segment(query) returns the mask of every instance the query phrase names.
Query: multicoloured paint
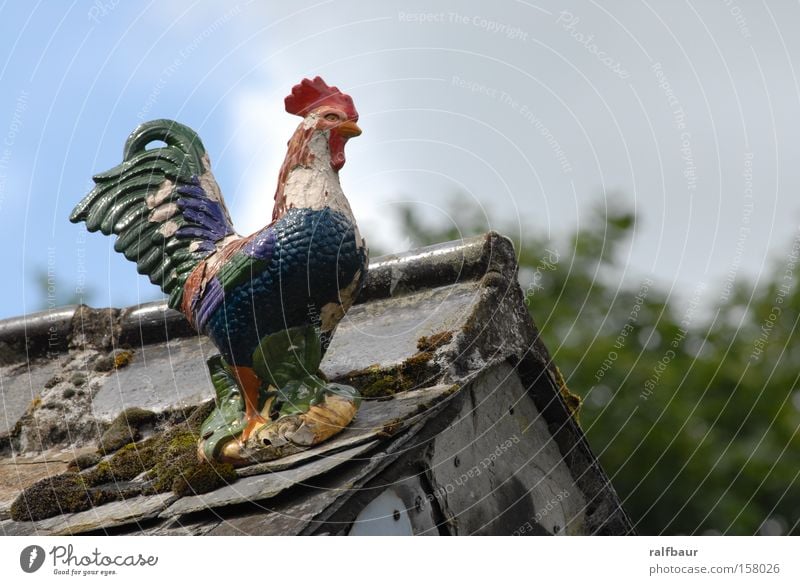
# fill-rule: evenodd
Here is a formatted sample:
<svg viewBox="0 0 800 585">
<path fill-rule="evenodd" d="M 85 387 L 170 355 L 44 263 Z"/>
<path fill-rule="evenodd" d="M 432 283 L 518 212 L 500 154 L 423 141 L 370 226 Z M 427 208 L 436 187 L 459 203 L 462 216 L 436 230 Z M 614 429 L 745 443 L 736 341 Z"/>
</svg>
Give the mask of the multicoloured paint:
<svg viewBox="0 0 800 585">
<path fill-rule="evenodd" d="M 223 360 L 213 366 L 227 368 L 229 385 L 218 391 L 218 410 L 206 421 L 209 434 L 200 445 L 203 456 L 238 461 L 231 439 L 242 449 L 259 426 L 283 423 L 281 439 L 330 437 L 330 429 L 312 429 L 312 418 L 303 418 L 310 408 L 325 408 L 324 396 L 335 396 L 336 419 L 346 425 L 355 413 L 357 392 L 322 382 L 313 371 L 283 388 L 270 388 L 270 382 L 256 372 L 269 370 L 257 350 L 281 332 L 312 331 L 320 350 L 355 299 L 366 276 L 369 255 L 337 176 L 345 161 L 344 148 L 348 139 L 362 133 L 357 125 L 358 115 L 351 98 L 318 78 L 302 80 L 285 100 L 287 112 L 304 117 L 288 144 L 288 152 L 279 174 L 271 223 L 245 238 L 236 234 L 201 141 L 191 129 L 171 120 L 159 120 L 140 125 L 127 140 L 122 164 L 94 178 L 97 186 L 76 206 L 70 218 L 73 222 L 85 221 L 88 230 L 119 236 L 114 246 L 169 295 L 169 306 L 181 311 L 198 331 L 209 336 L 219 348 Z M 284 357 L 271 356 L 284 364 L 293 361 L 293 345 L 287 344 Z M 277 403 L 294 399 L 305 406 L 298 409 Z M 291 412 L 298 421 L 287 426 L 282 413 Z M 153 141 L 163 141 L 167 146 L 146 149 Z M 224 429 L 238 429 L 223 438 L 217 434 Z M 309 387 L 320 400 L 308 402 Z M 265 418 L 264 407 L 279 419 Z M 265 407 L 268 393 L 273 392 L 270 407 Z M 259 431 L 258 436 L 276 435 Z"/>
</svg>

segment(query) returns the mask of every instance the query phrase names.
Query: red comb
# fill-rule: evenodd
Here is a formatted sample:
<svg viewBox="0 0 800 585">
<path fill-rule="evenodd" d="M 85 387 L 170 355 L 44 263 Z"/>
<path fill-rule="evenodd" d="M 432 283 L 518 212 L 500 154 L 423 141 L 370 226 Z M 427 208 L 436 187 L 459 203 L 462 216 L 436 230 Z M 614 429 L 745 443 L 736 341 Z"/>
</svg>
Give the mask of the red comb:
<svg viewBox="0 0 800 585">
<path fill-rule="evenodd" d="M 288 113 L 298 115 L 303 117 L 313 110 L 324 105 L 335 107 L 341 110 L 347 115 L 348 119 L 357 120 L 358 116 L 351 97 L 343 93 L 336 87 L 329 86 L 318 76 L 312 80 L 303 79 L 301 83 L 294 86 L 290 95 L 285 98 L 285 108 Z"/>
</svg>

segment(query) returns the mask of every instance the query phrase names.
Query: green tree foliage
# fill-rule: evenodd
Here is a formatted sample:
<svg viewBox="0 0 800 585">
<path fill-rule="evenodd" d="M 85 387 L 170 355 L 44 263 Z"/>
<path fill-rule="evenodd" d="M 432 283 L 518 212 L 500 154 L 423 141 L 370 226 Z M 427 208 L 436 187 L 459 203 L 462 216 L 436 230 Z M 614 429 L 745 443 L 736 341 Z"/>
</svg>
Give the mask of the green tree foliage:
<svg viewBox="0 0 800 585">
<path fill-rule="evenodd" d="M 759 285 L 741 282 L 726 289 L 720 282 L 670 295 L 654 278 L 626 276 L 622 251 L 630 242 L 637 218 L 621 205 L 594 209 L 589 220 L 568 238 L 552 241 L 528 233 L 515 241 L 520 263 L 519 280 L 532 315 L 572 392 L 582 395 L 581 424 L 640 534 L 759 534 L 800 533 L 800 381 L 800 343 L 793 343 L 800 309 L 798 248 L 796 244 L 777 261 Z M 474 235 L 487 230 L 485 218 L 463 215 L 463 206 L 452 205 L 453 227 L 439 228 L 427 224 L 409 207 L 401 211 L 404 228 L 414 243 L 421 245 Z M 511 223 L 498 231 L 512 235 L 520 229 Z"/>
<path fill-rule="evenodd" d="M 35 270 L 33 277 L 33 287 L 37 290 L 38 304 L 33 310 L 51 310 L 61 306 L 78 304 L 82 303 L 90 305 L 95 295 L 93 288 L 85 288 L 83 294 L 79 294 L 65 285 L 63 281 L 59 279 L 52 269 L 40 269 Z"/>
</svg>

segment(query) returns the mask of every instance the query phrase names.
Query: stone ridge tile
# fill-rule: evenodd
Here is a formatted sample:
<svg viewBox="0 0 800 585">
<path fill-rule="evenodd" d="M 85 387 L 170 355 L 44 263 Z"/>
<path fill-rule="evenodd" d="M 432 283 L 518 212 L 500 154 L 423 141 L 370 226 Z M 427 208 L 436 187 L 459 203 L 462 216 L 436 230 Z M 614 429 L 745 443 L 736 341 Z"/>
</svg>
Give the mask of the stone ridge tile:
<svg viewBox="0 0 800 585">
<path fill-rule="evenodd" d="M 0 532 L 9 535 L 70 535 L 112 528 L 143 521 L 155 517 L 178 498 L 172 492 L 153 496 L 145 496 L 109 503 L 92 509 L 77 513 L 63 515 L 35 522 L 15 522 L 10 520 L 0 521 Z"/>
<path fill-rule="evenodd" d="M 130 364 L 105 376 L 100 389 L 92 399 L 92 408 L 94 416 L 101 420 L 110 421 L 126 408 L 137 407 L 157 412 L 194 405 L 215 396 L 206 364 L 207 359 L 218 352 L 208 338 L 195 336 L 190 338 L 181 338 L 137 349 Z"/>
<path fill-rule="evenodd" d="M 325 473 L 344 463 L 359 457 L 374 448 L 380 441 L 373 441 L 368 443 L 309 462 L 303 466 L 283 471 L 243 478 L 234 483 L 205 494 L 181 498 L 160 514 L 161 517 L 168 517 L 236 504 L 272 498 L 295 485 L 300 484 L 314 477 Z"/>
<path fill-rule="evenodd" d="M 376 300 L 351 308 L 337 328 L 321 366 L 322 371 L 331 379 L 338 378 L 350 372 L 377 365 L 382 368 L 398 365 L 419 352 L 417 345 L 420 338 L 451 330 L 455 339 L 475 310 L 480 300 L 480 283 L 468 282 L 431 289 L 427 289 L 401 297 Z"/>
<path fill-rule="evenodd" d="M 26 364 L 0 367 L 0 436 L 10 432 L 34 400 L 43 393 L 45 383 L 55 375 L 61 372 L 61 367 L 57 358 L 49 362 L 41 360 L 31 361 L 29 368 Z"/>
<path fill-rule="evenodd" d="M 388 400 L 365 400 L 355 418 L 347 428 L 338 435 L 313 448 L 268 462 L 251 465 L 238 470 L 239 477 L 246 477 L 288 469 L 320 456 L 345 449 L 388 434 L 387 429 L 395 433 L 413 423 L 422 414 L 437 404 L 447 396 L 454 392 L 454 385 L 440 385 L 401 393 Z"/>
</svg>

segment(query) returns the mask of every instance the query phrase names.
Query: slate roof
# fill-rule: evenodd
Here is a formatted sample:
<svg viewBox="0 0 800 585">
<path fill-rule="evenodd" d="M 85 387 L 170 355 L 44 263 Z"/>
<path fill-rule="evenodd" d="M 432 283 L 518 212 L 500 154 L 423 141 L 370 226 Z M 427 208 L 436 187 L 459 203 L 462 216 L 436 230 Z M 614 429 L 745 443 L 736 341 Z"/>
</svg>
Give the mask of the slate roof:
<svg viewBox="0 0 800 585">
<path fill-rule="evenodd" d="M 417 534 L 511 533 L 529 514 L 546 526 L 543 533 L 628 534 L 632 529 L 614 491 L 590 449 L 569 407 L 570 396 L 526 309 L 518 282 L 516 258 L 511 242 L 494 232 L 468 240 L 451 242 L 373 260 L 364 292 L 338 328 L 321 368 L 329 378 L 350 382 L 370 394 L 350 427 L 330 441 L 293 456 L 240 469 L 238 481 L 208 493 L 180 498 L 171 493 L 138 497 L 34 522 L 15 522 L 8 517 L 11 503 L 21 490 L 39 479 L 63 472 L 76 455 L 95 452 L 98 438 L 121 411 L 134 406 L 165 414 L 189 409 L 214 397 L 204 360 L 216 351 L 209 340 L 193 332 L 180 314 L 157 302 L 121 310 L 72 306 L 0 322 L 0 534 L 148 533 L 153 534 L 292 534 L 347 533 L 355 516 L 386 484 L 417 494 L 410 521 Z M 510 435 L 525 448 L 457 494 L 445 494 L 460 460 L 477 462 Z M 517 504 L 540 483 L 551 491 L 568 484 L 575 495 L 560 507 L 563 519 L 546 518 Z M 478 501 L 482 514 L 468 513 Z"/>
</svg>

